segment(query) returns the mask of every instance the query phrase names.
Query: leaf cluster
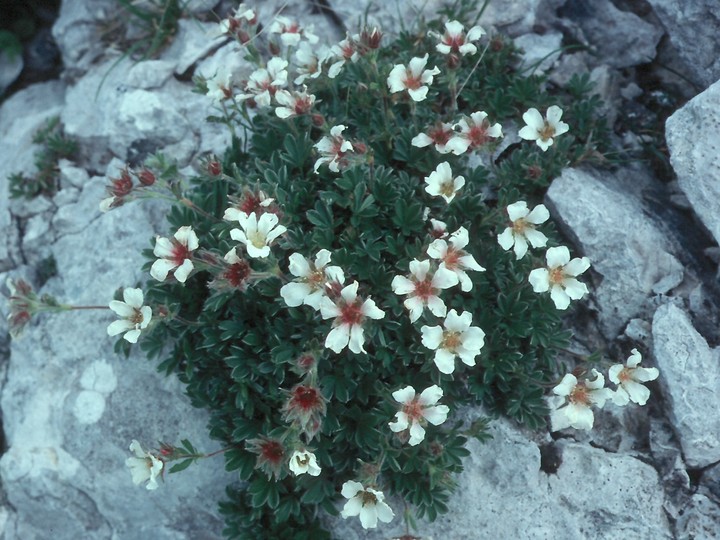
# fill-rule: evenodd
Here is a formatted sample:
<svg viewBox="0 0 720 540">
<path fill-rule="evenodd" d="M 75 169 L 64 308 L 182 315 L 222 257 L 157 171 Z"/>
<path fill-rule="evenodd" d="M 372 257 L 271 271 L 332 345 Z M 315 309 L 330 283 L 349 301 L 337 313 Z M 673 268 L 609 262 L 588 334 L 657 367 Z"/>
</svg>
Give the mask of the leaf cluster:
<svg viewBox="0 0 720 540">
<path fill-rule="evenodd" d="M 77 142 L 64 133 L 59 117 L 54 117 L 47 121 L 46 125 L 37 131 L 33 138 L 33 143 L 41 146 L 34 156 L 34 164 L 37 172 L 29 178 L 21 173 L 15 173 L 9 176 L 9 189 L 11 198 L 22 198 L 31 199 L 41 195 L 50 197 L 54 195 L 59 188 L 58 163 L 60 159 L 72 159 L 77 153 L 79 149 Z"/>
</svg>

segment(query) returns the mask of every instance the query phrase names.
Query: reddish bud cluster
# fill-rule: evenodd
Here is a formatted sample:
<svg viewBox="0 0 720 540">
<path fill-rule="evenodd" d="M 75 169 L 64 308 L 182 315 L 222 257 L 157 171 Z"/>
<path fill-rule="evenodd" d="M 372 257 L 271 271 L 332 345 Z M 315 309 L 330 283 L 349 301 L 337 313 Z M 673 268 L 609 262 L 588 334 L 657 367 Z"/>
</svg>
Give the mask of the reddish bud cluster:
<svg viewBox="0 0 720 540">
<path fill-rule="evenodd" d="M 306 436 L 308 441 L 312 439 L 318 432 L 321 426 L 322 420 L 326 413 L 326 401 L 319 389 L 311 384 L 298 384 L 289 391 L 288 398 L 282 410 L 284 420 L 290 423 L 296 423 Z"/>
</svg>

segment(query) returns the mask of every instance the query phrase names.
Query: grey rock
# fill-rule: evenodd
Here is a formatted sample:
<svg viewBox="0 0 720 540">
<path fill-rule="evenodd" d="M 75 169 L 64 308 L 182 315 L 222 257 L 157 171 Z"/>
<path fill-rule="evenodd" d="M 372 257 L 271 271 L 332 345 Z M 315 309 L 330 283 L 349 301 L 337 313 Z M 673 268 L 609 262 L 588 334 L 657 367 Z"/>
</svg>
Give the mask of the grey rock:
<svg viewBox="0 0 720 540">
<path fill-rule="evenodd" d="M 542 74 L 551 68 L 561 55 L 562 34 L 558 32 L 552 32 L 542 35 L 533 33 L 521 35 L 513 40 L 516 46 L 523 49 L 522 69 L 527 69 L 529 74 Z"/>
<path fill-rule="evenodd" d="M 32 260 L 39 260 L 47 257 L 50 247 L 54 240 L 54 235 L 50 229 L 49 214 L 38 214 L 31 217 L 25 222 L 22 241 L 22 247 L 25 257 Z"/>
<path fill-rule="evenodd" d="M 626 336 L 636 343 L 641 344 L 647 347 L 650 345 L 651 329 L 651 324 L 645 320 L 639 319 L 631 319 L 625 328 L 624 333 Z"/>
<path fill-rule="evenodd" d="M 672 538 L 662 507 L 663 495 L 656 470 L 630 455 L 612 454 L 583 444 L 545 441 L 560 451 L 560 465 L 555 474 L 547 474 L 541 470 L 541 453 L 537 442 L 506 420 L 494 420 L 490 428 L 494 439 L 483 445 L 471 440 L 467 446 L 472 454 L 464 461 L 466 469 L 457 479 L 459 487 L 448 503 L 450 512 L 431 524 L 421 522 L 417 536 L 439 539 L 474 540 L 483 536 L 477 531 L 491 531 L 493 538 L 555 539 L 566 540 L 622 538 Z M 395 500 L 395 521 L 377 531 L 362 531 L 356 518 L 335 521 L 333 531 L 336 538 L 378 540 L 403 534 L 401 508 Z"/>
<path fill-rule="evenodd" d="M 705 490 L 705 494 L 717 502 L 720 502 L 720 464 L 716 464 L 703 471 L 700 482 L 700 486 Z"/>
<path fill-rule="evenodd" d="M 676 533 L 678 538 L 687 539 L 709 539 L 716 538 L 717 534 L 720 529 L 720 505 L 701 494 L 695 494 L 688 505 L 684 508 L 682 513 L 678 518 L 676 528 Z"/>
<path fill-rule="evenodd" d="M 580 38 L 584 37 L 596 52 L 599 61 L 616 68 L 623 68 L 650 62 L 655 58 L 657 45 L 664 32 L 661 28 L 647 22 L 633 13 L 617 9 L 610 0 L 575 0 L 566 4 L 562 12 L 564 16 L 570 18 L 581 30 Z"/>
<path fill-rule="evenodd" d="M 666 122 L 666 135 L 672 165 L 678 177 L 679 186 L 685 194 L 697 215 L 713 236 L 716 242 L 720 242 L 720 172 L 720 162 L 717 158 L 720 153 L 720 139 L 716 136 L 720 129 L 720 115 L 717 104 L 720 100 L 720 82 L 717 82 L 673 114 Z"/>
<path fill-rule="evenodd" d="M 53 228 L 58 236 L 80 233 L 88 228 L 91 223 L 100 217 L 98 206 L 101 200 L 106 197 L 106 181 L 104 177 L 94 177 L 85 186 L 79 199 L 75 202 L 59 207 L 53 218 L 52 223 Z"/>
<path fill-rule="evenodd" d="M 104 53 L 104 48 L 98 46 L 102 32 L 103 25 L 118 15 L 118 4 L 113 0 L 75 0 L 62 2 L 59 15 L 52 29 L 53 36 L 60 50 L 65 69 L 85 70 L 100 56 Z"/>
<path fill-rule="evenodd" d="M 73 187 L 78 189 L 82 189 L 89 179 L 89 175 L 85 169 L 76 166 L 71 162 L 65 159 L 62 159 L 57 163 L 60 171 L 60 180 L 63 190 L 68 187 Z"/>
<path fill-rule="evenodd" d="M 646 301 L 654 295 L 666 293 L 683 281 L 683 267 L 671 252 L 671 243 L 645 213 L 642 201 L 636 194 L 628 193 L 627 187 L 631 181 L 637 185 L 650 180 L 642 170 L 627 170 L 612 174 L 567 168 L 552 184 L 547 194 L 546 201 L 553 215 L 567 234 L 576 240 L 580 253 L 589 257 L 592 265 L 591 269 L 603 277 L 593 292 L 599 308 L 599 325 L 606 337 L 613 340 L 629 320 L 643 314 Z"/>
<path fill-rule="evenodd" d="M 656 13 L 680 56 L 685 62 L 686 67 L 692 77 L 705 88 L 720 79 L 720 45 L 717 30 L 720 25 L 720 13 L 716 0 L 694 0 L 690 2 L 678 2 L 674 0 L 647 0 Z"/>
<path fill-rule="evenodd" d="M 175 62 L 164 60 L 146 60 L 137 63 L 130 68 L 127 74 L 127 81 L 128 86 L 145 90 L 162 87 L 173 74 L 175 67 Z"/>
<path fill-rule="evenodd" d="M 669 302 L 658 308 L 653 319 L 653 354 L 660 372 L 659 380 L 666 402 L 668 415 L 681 444 L 685 461 L 689 467 L 704 467 L 720 460 L 720 418 L 715 412 L 720 406 L 720 351 L 709 347 L 706 341 L 695 329 L 689 317 L 683 309 Z"/>
<path fill-rule="evenodd" d="M 175 64 L 174 73 L 183 74 L 193 65 L 224 43 L 228 38 L 217 34 L 217 23 L 205 23 L 195 20 L 179 19 L 177 32 L 171 44 L 163 54 L 162 59 Z"/>
<path fill-rule="evenodd" d="M 505 34 L 511 37 L 520 36 L 532 32 L 533 28 L 538 21 L 540 8 L 543 0 L 517 0 L 519 1 L 501 3 L 493 2 L 489 2 L 480 20 L 481 25 L 497 28 Z"/>
<path fill-rule="evenodd" d="M 15 81 L 22 71 L 24 66 L 21 53 L 12 55 L 6 50 L 0 50 L 0 96 L 4 93 L 7 88 Z"/>
<path fill-rule="evenodd" d="M 217 443 L 207 439 L 207 413 L 192 408 L 178 379 L 158 376 L 153 365 L 136 349 L 128 360 L 112 354 L 113 339 L 106 335 L 106 326 L 116 318 L 110 311 L 76 311 L 31 322 L 22 338 L 12 342 L 7 381 L 0 400 L 8 448 L 0 460 L 0 478 L 17 517 L 11 539 L 44 540 L 51 529 L 58 540 L 85 538 L 146 538 L 149 534 L 160 539 L 221 538 L 222 523 L 215 504 L 223 497 L 225 484 L 233 479 L 225 474 L 222 457 L 205 460 L 180 474 L 170 476 L 155 493 L 133 485 L 125 464 L 131 439 L 137 439 L 146 447 L 157 447 L 158 441 L 177 443 L 185 437 L 207 452 L 217 448 Z M 147 277 L 139 271 L 143 260 L 141 253 L 153 231 L 151 216 L 140 203 L 130 204 L 103 214 L 97 213 L 97 193 L 101 178 L 88 183 L 76 205 L 79 214 L 97 218 L 81 229 L 81 221 L 74 222 L 51 247 L 59 273 L 40 291 L 77 305 L 107 305 L 117 287 L 134 285 Z"/>
<path fill-rule="evenodd" d="M 566 86 L 571 79 L 575 74 L 584 73 L 589 71 L 588 64 L 589 61 L 588 54 L 584 52 L 569 54 L 563 54 L 557 62 L 549 75 L 549 80 L 553 83 L 559 86 Z"/>
<path fill-rule="evenodd" d="M 51 117 L 59 114 L 64 100 L 65 85 L 58 81 L 52 81 L 31 86 L 16 93 L 5 101 L 0 108 L 0 191 L 0 228 L 4 233 L 0 241 L 0 271 L 6 270 L 21 263 L 22 255 L 17 252 L 19 241 L 17 230 L 13 223 L 12 214 L 18 215 L 38 213 L 48 208 L 40 209 L 28 208 L 24 201 L 11 201 L 8 196 L 8 176 L 14 173 L 31 175 L 35 172 L 34 163 L 34 154 L 37 149 L 32 140 L 35 133 Z M 32 202 L 28 206 L 47 203 L 46 199 L 40 198 L 38 203 Z"/>
</svg>

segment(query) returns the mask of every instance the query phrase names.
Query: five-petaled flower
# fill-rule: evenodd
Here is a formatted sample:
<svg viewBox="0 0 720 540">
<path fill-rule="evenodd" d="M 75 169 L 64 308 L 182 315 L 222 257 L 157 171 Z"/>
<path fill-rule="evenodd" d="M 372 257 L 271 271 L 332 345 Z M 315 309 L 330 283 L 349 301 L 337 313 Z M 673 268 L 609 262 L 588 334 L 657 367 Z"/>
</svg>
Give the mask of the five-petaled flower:
<svg viewBox="0 0 720 540">
<path fill-rule="evenodd" d="M 285 285 L 280 289 L 280 293 L 288 306 L 295 307 L 305 304 L 316 310 L 320 310 L 320 300 L 327 295 L 327 286 L 332 283 L 344 285 L 344 272 L 339 266 L 327 266 L 331 258 L 330 251 L 323 249 L 317 253 L 313 264 L 299 253 L 292 254 L 289 258 L 289 269 L 291 273 L 300 279 Z"/>
<path fill-rule="evenodd" d="M 124 332 L 124 339 L 131 343 L 136 343 L 140 335 L 142 330 L 146 328 L 150 322 L 152 317 L 152 309 L 148 306 L 143 306 L 144 299 L 142 290 L 138 288 L 125 288 L 123 292 L 123 301 L 114 300 L 109 303 L 109 308 L 123 319 L 115 321 L 108 326 L 107 330 L 108 336 L 114 336 Z"/>
<path fill-rule="evenodd" d="M 223 67 L 217 71 L 213 77 L 206 80 L 207 93 L 206 95 L 216 101 L 221 102 L 232 97 L 233 79 L 232 72 Z"/>
<path fill-rule="evenodd" d="M 275 109 L 275 112 L 278 117 L 284 119 L 296 116 L 307 114 L 311 111 L 315 101 L 315 95 L 306 93 L 306 88 L 302 91 L 289 92 L 285 90 L 280 90 L 276 92 L 275 97 L 277 102 L 280 106 Z"/>
<path fill-rule="evenodd" d="M 535 140 L 538 146 L 545 152 L 553 143 L 554 138 L 569 131 L 569 125 L 560 120 L 564 111 L 559 107 L 555 105 L 548 108 L 544 119 L 536 108 L 531 108 L 523 114 L 523 119 L 527 125 L 520 129 L 518 134 L 522 139 L 529 140 Z"/>
<path fill-rule="evenodd" d="M 432 173 L 424 179 L 426 184 L 425 191 L 433 196 L 442 196 L 448 204 L 454 199 L 457 193 L 465 184 L 465 180 L 463 176 L 458 176 L 453 178 L 451 168 L 448 162 L 441 162 Z"/>
<path fill-rule="evenodd" d="M 244 89 L 245 93 L 235 96 L 236 102 L 241 102 L 252 98 L 258 107 L 268 107 L 271 103 L 271 99 L 279 88 L 285 86 L 288 74 L 286 69 L 288 65 L 287 61 L 279 57 L 273 57 L 268 62 L 266 68 L 262 68 L 255 71 L 249 76 L 249 79 Z"/>
<path fill-rule="evenodd" d="M 420 317 L 426 305 L 435 316 L 444 317 L 447 310 L 444 302 L 438 295 L 441 289 L 446 289 L 458 284 L 459 280 L 455 273 L 443 268 L 439 268 L 430 275 L 430 260 L 423 261 L 413 260 L 408 264 L 411 274 L 410 278 L 402 276 L 395 276 L 392 281 L 391 286 L 394 293 L 400 295 L 410 295 L 404 302 L 404 306 L 409 310 L 411 323 L 417 321 Z"/>
<path fill-rule="evenodd" d="M 455 132 L 446 145 L 446 148 L 455 155 L 460 155 L 469 150 L 473 150 L 484 146 L 494 138 L 499 138 L 503 136 L 501 124 L 497 123 L 491 126 L 487 118 L 487 114 L 483 110 L 470 114 L 470 117 L 465 116 L 454 125 Z"/>
<path fill-rule="evenodd" d="M 463 25 L 457 21 L 449 21 L 445 23 L 445 32 L 441 38 L 441 42 L 436 46 L 436 50 L 443 54 L 459 53 L 464 56 L 468 54 L 472 55 L 477 52 L 477 48 L 472 42 L 480 39 L 486 32 L 479 26 L 474 26 L 465 33 Z"/>
<path fill-rule="evenodd" d="M 420 443 L 425 438 L 425 431 L 424 427 L 428 422 L 436 426 L 442 424 L 448 418 L 449 406 L 436 404 L 443 395 L 442 389 L 436 384 L 424 390 L 418 397 L 413 386 L 408 386 L 392 393 L 393 398 L 402 405 L 400 410 L 396 414 L 394 422 L 390 422 L 389 426 L 392 431 L 398 433 L 409 429 L 409 445 L 414 446 Z"/>
<path fill-rule="evenodd" d="M 160 258 L 153 263 L 150 272 L 151 276 L 159 281 L 164 281 L 171 270 L 175 278 L 179 283 L 184 283 L 194 268 L 192 260 L 192 252 L 199 247 L 198 237 L 191 226 L 181 226 L 174 235 L 174 240 L 157 236 L 153 254 Z"/>
<path fill-rule="evenodd" d="M 347 61 L 354 63 L 358 61 L 361 55 L 358 44 L 359 37 L 358 35 L 348 36 L 330 49 L 330 54 L 338 60 L 330 66 L 328 73 L 328 77 L 334 79 L 340 72 L 342 68 Z"/>
<path fill-rule="evenodd" d="M 300 451 L 296 450 L 292 455 L 289 462 L 289 468 L 291 472 L 297 476 L 307 473 L 311 476 L 319 476 L 321 469 L 318 465 L 316 456 L 311 452 L 304 450 Z"/>
<path fill-rule="evenodd" d="M 297 76 L 294 80 L 295 84 L 299 85 L 304 83 L 307 78 L 318 78 L 322 72 L 322 64 L 327 61 L 331 51 L 326 46 L 311 46 L 308 42 L 302 41 L 294 55 L 296 62 L 296 70 Z"/>
<path fill-rule="evenodd" d="M 498 242 L 504 250 L 509 250 L 514 246 L 514 250 L 517 260 L 521 259 L 528 251 L 528 241 L 534 248 L 545 247 L 548 239 L 544 234 L 536 230 L 535 226 L 543 223 L 549 219 L 549 213 L 546 207 L 542 204 L 538 205 L 531 211 L 529 210 L 526 201 L 519 201 L 508 206 L 507 211 L 511 224 L 497 238 Z"/>
<path fill-rule="evenodd" d="M 610 367 L 608 373 L 609 379 L 618 386 L 613 396 L 614 404 L 622 406 L 626 405 L 631 401 L 640 405 L 645 405 L 650 395 L 650 390 L 641 383 L 651 381 L 658 378 L 659 372 L 657 368 L 647 368 L 639 367 L 642 357 L 640 353 L 637 349 L 633 349 L 631 355 L 627 360 L 625 365 L 621 364 L 617 364 Z"/>
<path fill-rule="evenodd" d="M 352 480 L 344 482 L 341 493 L 348 500 L 340 514 L 344 519 L 355 516 L 359 516 L 363 529 L 376 528 L 378 519 L 385 523 L 391 522 L 394 517 L 394 513 L 390 507 L 384 501 L 384 494 L 380 491 L 370 488 L 366 488 L 360 483 Z"/>
<path fill-rule="evenodd" d="M 245 245 L 248 256 L 254 258 L 267 258 L 270 254 L 270 245 L 274 240 L 287 231 L 286 227 L 278 224 L 279 220 L 278 215 L 271 213 L 264 213 L 258 218 L 255 212 L 248 214 L 239 214 L 238 221 L 242 229 L 232 229 L 229 234 L 233 240 L 241 242 Z"/>
<path fill-rule="evenodd" d="M 441 72 L 436 66 L 431 70 L 424 70 L 429 56 L 426 52 L 425 57 L 416 57 L 411 59 L 407 67 L 401 64 L 396 64 L 391 71 L 387 79 L 387 84 L 391 93 L 401 92 L 407 90 L 411 98 L 417 102 L 425 100 L 429 89 L 427 85 L 432 84 L 434 76 Z"/>
<path fill-rule="evenodd" d="M 163 461 L 151 453 L 143 450 L 140 444 L 137 440 L 132 440 L 129 450 L 136 455 L 126 459 L 126 466 L 130 469 L 132 476 L 132 480 L 135 485 L 139 485 L 148 480 L 148 482 L 145 489 L 154 490 L 158 488 L 157 478 L 162 474 L 164 464 Z"/>
<path fill-rule="evenodd" d="M 436 351 L 434 361 L 440 372 L 447 374 L 453 373 L 455 366 L 455 358 L 459 357 L 463 363 L 469 366 L 475 366 L 475 358 L 480 352 L 484 344 L 485 333 L 478 327 L 471 326 L 472 322 L 472 313 L 464 312 L 459 315 L 454 309 L 449 311 L 443 325 L 444 329 L 439 326 L 430 327 L 426 326 L 421 327 L 423 345 L 432 350 Z"/>
<path fill-rule="evenodd" d="M 420 133 L 411 140 L 411 145 L 417 147 L 426 147 L 434 143 L 435 148 L 439 153 L 444 154 L 449 153 L 450 149 L 446 147 L 448 142 L 454 133 L 453 126 L 449 123 L 438 122 L 427 129 L 427 133 Z"/>
<path fill-rule="evenodd" d="M 551 297 L 557 309 L 564 310 L 569 306 L 571 300 L 578 300 L 588 293 L 586 285 L 575 278 L 591 267 L 588 257 L 576 258 L 570 261 L 570 252 L 566 246 L 548 248 L 546 254 L 547 268 L 539 268 L 532 271 L 529 276 L 529 281 L 535 292 L 541 293 L 550 290 Z"/>
<path fill-rule="evenodd" d="M 304 29 L 295 21 L 283 16 L 278 15 L 270 26 L 267 32 L 279 34 L 282 42 L 285 46 L 297 46 L 303 37 L 309 43 L 314 44 L 318 42 L 320 38 L 311 32 L 312 28 Z"/>
<path fill-rule="evenodd" d="M 357 354 L 366 352 L 363 346 L 364 342 L 364 332 L 363 325 L 366 318 L 381 319 L 385 316 L 384 312 L 378 308 L 373 300 L 369 298 L 363 302 L 357 295 L 358 282 L 356 281 L 341 290 L 339 298 L 334 302 L 327 297 L 321 298 L 320 311 L 323 319 L 334 318 L 333 327 L 325 341 L 325 347 L 329 348 L 339 354 L 347 345 L 352 352 Z"/>
<path fill-rule="evenodd" d="M 593 369 L 592 374 L 594 378 L 579 382 L 573 374 L 566 374 L 558 386 L 553 389 L 554 396 L 548 397 L 548 403 L 551 409 L 551 431 L 557 431 L 570 427 L 586 430 L 590 430 L 594 422 L 594 417 L 591 407 L 594 405 L 601 409 L 607 400 L 613 398 L 613 392 L 608 388 L 604 388 L 605 379 L 597 370 Z"/>
<path fill-rule="evenodd" d="M 486 269 L 479 265 L 472 255 L 468 254 L 463 248 L 469 243 L 468 231 L 463 227 L 461 227 L 452 234 L 448 242 L 441 238 L 434 240 L 427 249 L 427 254 L 432 258 L 441 261 L 440 267 L 450 270 L 457 275 L 463 292 L 469 292 L 472 288 L 472 282 L 465 270 L 482 271 Z"/>
<path fill-rule="evenodd" d="M 346 126 L 342 125 L 338 125 L 331 128 L 330 135 L 322 138 L 314 146 L 320 154 L 314 165 L 314 170 L 317 174 L 319 168 L 323 163 L 327 163 L 330 170 L 334 172 L 339 172 L 340 166 L 345 166 L 346 162 L 345 157 L 346 154 L 353 151 L 353 145 L 342 136 L 342 132 L 344 131 Z"/>
</svg>

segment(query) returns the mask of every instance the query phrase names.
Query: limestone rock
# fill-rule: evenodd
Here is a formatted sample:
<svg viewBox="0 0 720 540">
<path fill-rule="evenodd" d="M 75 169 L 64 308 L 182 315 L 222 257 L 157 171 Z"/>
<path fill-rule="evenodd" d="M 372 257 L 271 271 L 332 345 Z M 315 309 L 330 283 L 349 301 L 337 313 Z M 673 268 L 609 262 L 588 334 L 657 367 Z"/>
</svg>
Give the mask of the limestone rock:
<svg viewBox="0 0 720 540">
<path fill-rule="evenodd" d="M 163 378 L 138 349 L 127 360 L 112 353 L 114 338 L 106 336 L 106 326 L 116 318 L 110 311 L 76 311 L 32 321 L 22 338 L 12 342 L 7 381 L 2 392 L 3 421 L 8 448 L 0 460 L 0 478 L 17 517 L 11 539 L 44 540 L 51 529 L 58 540 L 85 538 L 141 538 L 184 539 L 190 537 L 221 538 L 222 520 L 215 505 L 223 498 L 225 484 L 233 479 L 224 472 L 223 458 L 204 460 L 179 475 L 171 475 L 155 493 L 133 485 L 125 464 L 131 439 L 137 439 L 146 447 L 157 447 L 158 440 L 177 444 L 185 437 L 207 452 L 217 448 L 217 442 L 208 440 L 206 428 L 207 412 L 193 409 L 184 395 L 182 384 L 174 377 Z M 140 272 L 142 253 L 153 230 L 153 218 L 136 202 L 101 215 L 97 210 L 97 178 L 84 188 L 73 208 L 86 216 L 74 220 L 59 213 L 54 223 L 62 226 L 64 233 L 51 248 L 59 271 L 40 292 L 56 295 L 60 300 L 81 305 L 107 305 L 117 287 L 134 285 L 147 277 Z"/>
<path fill-rule="evenodd" d="M 696 468 L 707 466 L 720 460 L 720 418 L 716 413 L 720 405 L 720 350 L 710 348 L 704 338 L 695 330 L 690 319 L 683 309 L 670 303 L 658 308 L 653 319 L 653 354 L 660 372 L 659 380 L 667 405 L 667 412 L 680 441 L 687 466 Z"/>
<path fill-rule="evenodd" d="M 558 32 L 553 32 L 542 35 L 536 34 L 526 34 L 514 39 L 514 44 L 518 47 L 524 49 L 522 65 L 522 68 L 528 70 L 527 74 L 542 74 L 552 67 L 561 55 L 560 49 L 562 45 L 562 35 Z"/>
<path fill-rule="evenodd" d="M 592 271 L 601 275 L 602 279 L 592 291 L 599 307 L 599 322 L 604 335 L 612 340 L 629 320 L 643 314 L 643 307 L 647 299 L 653 295 L 666 293 L 683 281 L 683 267 L 671 252 L 671 244 L 654 222 L 646 216 L 641 198 L 626 191 L 631 176 L 636 184 L 642 182 L 644 172 L 628 170 L 614 175 L 607 172 L 599 173 L 588 170 L 566 169 L 552 184 L 547 194 L 547 202 L 553 217 L 559 220 L 566 233 L 576 240 L 580 253 L 590 258 Z"/>
<path fill-rule="evenodd" d="M 616 68 L 624 68 L 649 62 L 655 58 L 657 45 L 663 34 L 663 30 L 647 22 L 633 13 L 620 10 L 609 0 L 576 0 L 566 3 L 559 13 L 577 24 L 581 31 L 580 39 L 584 37 L 596 52 L 601 62 Z"/>
<path fill-rule="evenodd" d="M 720 505 L 701 494 L 694 494 L 689 505 L 683 509 L 683 513 L 678 517 L 677 526 L 677 538 L 707 539 L 714 538 L 720 529 Z"/>
<path fill-rule="evenodd" d="M 694 0 L 690 2 L 678 2 L 674 0 L 648 0 L 663 25 L 680 56 L 685 62 L 687 68 L 697 81 L 705 87 L 709 86 L 720 78 L 720 44 L 718 37 L 717 30 L 720 26 L 720 13 L 716 0 Z"/>
<path fill-rule="evenodd" d="M 720 114 L 717 105 L 720 100 L 720 82 L 716 82 L 677 111 L 666 122 L 666 135 L 672 165 L 678 177 L 679 186 L 686 196 L 695 212 L 713 236 L 716 242 L 720 242 L 720 174 L 720 162 L 717 158 L 720 153 L 720 141 L 717 136 L 720 129 Z"/>
<path fill-rule="evenodd" d="M 0 50 L 0 96 L 4 93 L 7 88 L 14 82 L 23 70 L 23 60 L 21 54 L 17 54 L 11 55 L 9 51 L 5 50 Z"/>
<path fill-rule="evenodd" d="M 574 443 L 550 443 L 558 447 L 560 464 L 555 474 L 547 474 L 541 470 L 541 454 L 538 445 L 524 433 L 505 419 L 492 422 L 493 439 L 484 445 L 473 441 L 467 445 L 472 455 L 465 460 L 466 471 L 458 478 L 458 488 L 448 504 L 450 512 L 431 524 L 421 523 L 417 535 L 426 538 L 468 540 L 479 538 L 478 531 L 488 532 L 495 538 L 557 539 L 561 540 L 623 538 L 671 538 L 670 529 L 662 509 L 663 494 L 656 471 L 650 466 L 630 456 L 609 453 L 586 445 Z M 362 531 L 356 518 L 334 522 L 334 536 L 346 540 L 379 540 L 403 534 L 400 510 L 395 506 L 396 519 L 378 531 Z"/>
<path fill-rule="evenodd" d="M 113 0 L 75 0 L 62 2 L 59 15 L 53 26 L 52 33 L 56 43 L 60 50 L 65 68 L 84 70 L 105 51 L 98 45 L 102 31 L 102 25 L 112 19 L 118 12 L 118 4 Z"/>
</svg>

